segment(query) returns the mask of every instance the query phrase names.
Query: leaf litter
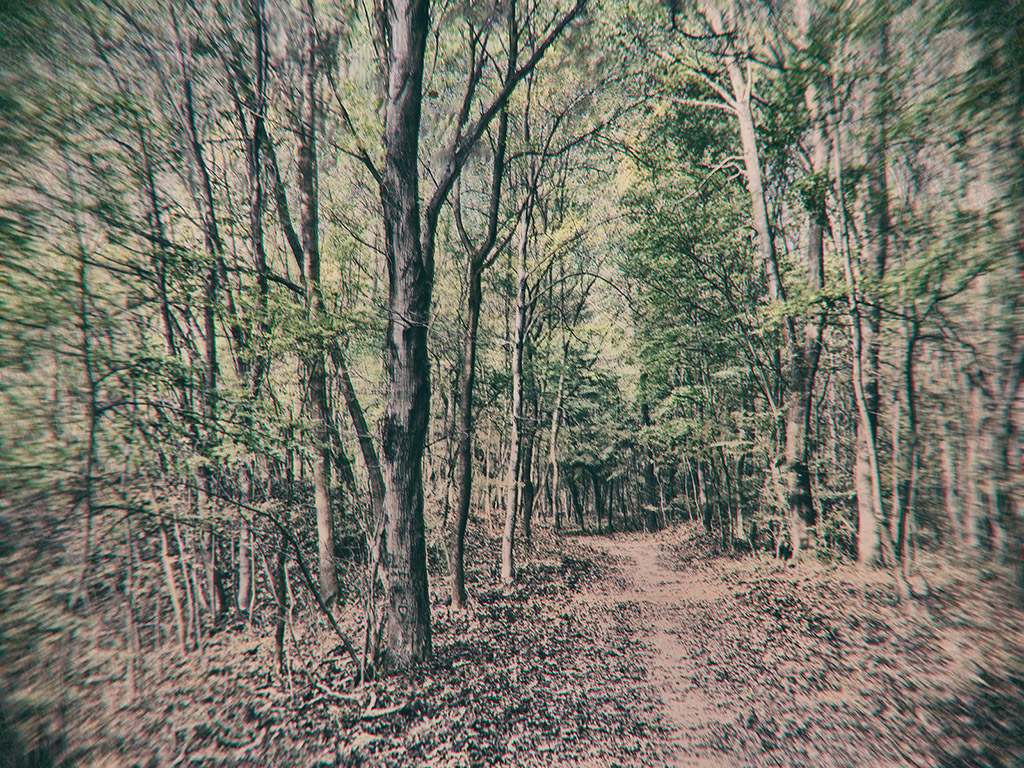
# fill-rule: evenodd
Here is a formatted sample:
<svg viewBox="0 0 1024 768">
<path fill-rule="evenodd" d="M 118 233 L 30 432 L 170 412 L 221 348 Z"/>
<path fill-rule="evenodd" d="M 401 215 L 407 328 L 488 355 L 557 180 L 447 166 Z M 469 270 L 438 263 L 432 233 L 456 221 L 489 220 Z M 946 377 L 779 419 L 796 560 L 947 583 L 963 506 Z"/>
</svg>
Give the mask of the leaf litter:
<svg viewBox="0 0 1024 768">
<path fill-rule="evenodd" d="M 268 625 L 237 622 L 208 637 L 203 655 L 148 654 L 135 699 L 122 696 L 124 680 L 96 674 L 91 684 L 94 704 L 69 713 L 67 751 L 79 765 L 251 767 L 256 766 L 879 766 L 1024 766 L 1024 616 L 1009 605 L 997 581 L 979 583 L 971 573 L 946 567 L 928 570 L 931 594 L 906 610 L 886 575 L 807 563 L 792 569 L 762 555 L 729 556 L 697 527 L 683 526 L 654 535 L 558 536 L 542 530 L 513 588 L 502 588 L 490 567 L 470 570 L 471 608 L 457 613 L 445 606 L 443 574 L 432 574 L 434 657 L 429 663 L 389 673 L 356 688 L 349 657 L 315 617 L 299 616 L 289 631 L 290 672 L 274 672 Z M 496 542 L 476 540 L 469 563 L 490 563 L 496 559 Z"/>
</svg>

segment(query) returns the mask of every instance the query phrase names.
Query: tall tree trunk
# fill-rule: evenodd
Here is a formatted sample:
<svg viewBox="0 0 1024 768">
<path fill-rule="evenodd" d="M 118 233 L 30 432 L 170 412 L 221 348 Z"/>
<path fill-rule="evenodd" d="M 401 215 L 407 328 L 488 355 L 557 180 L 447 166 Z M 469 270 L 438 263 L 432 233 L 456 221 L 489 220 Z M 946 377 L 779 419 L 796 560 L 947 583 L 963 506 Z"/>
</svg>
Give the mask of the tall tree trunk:
<svg viewBox="0 0 1024 768">
<path fill-rule="evenodd" d="M 815 379 L 819 362 L 824 320 L 824 313 L 812 309 L 805 318 L 803 344 L 793 343 L 785 442 L 789 499 L 790 527 L 794 559 L 799 559 L 805 547 L 804 538 L 816 523 L 811 484 L 809 438 Z M 808 242 L 807 263 L 808 287 L 813 296 L 822 290 L 824 269 L 823 258 L 824 232 L 827 222 L 824 186 L 816 183 L 807 198 L 808 216 Z M 813 78 L 805 90 L 805 100 L 810 116 L 811 171 L 814 175 L 823 173 L 827 166 L 828 149 L 816 84 Z"/>
<path fill-rule="evenodd" d="M 186 57 L 184 43 L 178 35 L 178 52 L 181 69 L 184 104 L 183 114 L 190 153 L 197 175 L 198 186 L 197 197 L 208 261 L 204 277 L 203 328 L 205 348 L 203 394 L 203 420 L 207 428 L 199 449 L 208 462 L 212 453 L 217 415 L 217 382 L 218 374 L 216 328 L 216 309 L 218 298 L 219 265 L 223 248 L 216 218 L 212 182 L 205 160 L 198 131 L 192 85 L 192 73 Z M 213 490 L 212 467 L 205 462 L 200 464 L 195 473 L 199 514 L 205 521 L 205 528 L 202 538 L 202 555 L 210 598 L 209 606 L 214 616 L 219 616 L 223 610 L 216 565 L 216 544 L 211 519 L 213 512 L 212 498 Z M 177 20 L 172 6 L 171 17 L 177 34 Z"/>
<path fill-rule="evenodd" d="M 275 594 L 277 605 L 275 621 L 274 665 L 282 675 L 285 670 L 284 639 L 287 614 L 286 566 L 288 545 L 288 537 L 282 531 L 275 554 L 273 573 L 271 577 L 271 581 Z"/>
<path fill-rule="evenodd" d="M 877 481 L 877 441 L 879 406 L 879 357 L 881 322 L 880 306 L 876 300 L 862 304 L 856 320 L 861 337 L 860 368 L 865 413 L 858 419 L 855 467 L 858 513 L 858 561 L 866 566 L 881 563 L 883 550 L 882 537 L 887 535 L 884 513 L 880 500 L 875 502 L 873 486 Z M 888 252 L 889 224 L 886 172 L 887 154 L 885 131 L 885 111 L 887 107 L 885 70 L 888 60 L 888 25 L 883 22 L 875 48 L 875 60 L 880 71 L 870 118 L 871 130 L 867 146 L 868 191 L 865 243 L 861 267 L 869 280 L 869 288 L 879 285 L 884 277 Z"/>
<path fill-rule="evenodd" d="M 555 530 L 560 529 L 561 525 L 560 483 L 559 468 L 557 458 L 557 440 L 560 427 L 562 405 L 565 381 L 564 362 L 565 355 L 563 355 L 563 369 L 560 373 L 555 403 L 552 413 L 549 441 L 548 458 L 548 468 L 549 478 L 548 483 L 549 513 L 552 517 L 552 524 Z"/>
<path fill-rule="evenodd" d="M 526 430 L 526 434 L 523 444 L 522 465 L 519 469 L 519 480 L 522 485 L 522 498 L 519 502 L 522 506 L 522 538 L 527 550 L 534 545 L 534 532 L 531 527 L 534 522 L 534 506 L 537 496 L 537 486 L 534 480 L 534 450 L 537 443 L 537 425 L 541 419 L 538 400 L 534 399 L 534 415 L 531 420 L 531 424 Z"/>
<path fill-rule="evenodd" d="M 297 161 L 301 242 L 303 251 L 307 317 L 310 327 L 310 342 L 305 363 L 306 389 L 313 426 L 313 443 L 312 474 L 317 524 L 320 599 L 328 606 L 337 594 L 337 580 L 334 556 L 335 538 L 334 523 L 330 492 L 330 447 L 324 340 L 324 309 L 320 283 L 317 157 L 315 138 L 316 126 L 316 84 L 318 63 L 316 57 L 316 30 L 312 3 L 307 1 L 304 37 L 301 107 L 298 135 Z"/>
<path fill-rule="evenodd" d="M 917 490 L 919 476 L 920 446 L 917 411 L 917 402 L 914 363 L 916 348 L 920 330 L 918 320 L 914 318 L 907 321 L 907 339 L 904 366 L 905 397 L 907 405 L 908 439 L 907 483 L 904 504 L 897 510 L 898 516 L 897 533 L 895 537 L 896 549 L 903 566 L 905 578 L 910 565 L 909 560 L 912 544 L 911 539 L 915 526 Z M 894 458 L 894 475 L 898 469 Z"/>
<path fill-rule="evenodd" d="M 384 134 L 385 156 L 381 187 L 385 235 L 385 252 L 389 281 L 389 300 L 386 339 L 387 400 L 382 422 L 385 495 L 384 507 L 387 547 L 387 648 L 392 660 L 404 666 L 431 656 L 432 648 L 423 511 L 422 459 L 427 432 L 430 401 L 430 371 L 426 345 L 434 274 L 433 247 L 422 247 L 418 181 L 418 156 L 424 55 L 429 19 L 428 0 L 394 0 L 386 3 L 385 18 L 388 34 L 388 77 Z"/>
<path fill-rule="evenodd" d="M 736 483 L 737 501 L 734 534 L 736 538 L 742 541 L 748 541 L 747 534 L 744 524 L 743 511 L 746 501 L 744 491 L 744 485 L 743 480 L 745 472 L 746 459 L 746 455 L 742 455 L 737 459 L 736 470 Z M 753 547 L 757 545 L 753 535 L 748 542 Z"/>
<path fill-rule="evenodd" d="M 261 155 L 265 139 L 266 81 L 266 50 L 264 8 L 264 0 L 252 0 L 251 7 L 254 20 L 254 65 L 256 84 L 254 97 L 252 134 L 249 138 L 247 155 L 250 191 L 250 235 L 256 282 L 255 313 L 260 335 L 252 344 L 252 362 L 248 369 L 249 404 L 244 417 L 249 446 L 255 445 L 252 411 L 256 406 L 267 367 L 267 360 L 262 347 L 270 333 L 267 317 L 267 299 L 269 284 L 263 225 L 264 197 Z M 238 585 L 236 605 L 239 611 L 249 611 L 255 596 L 253 572 L 252 528 L 244 515 L 239 522 L 238 545 Z M 250 453 L 242 463 L 240 485 L 241 502 L 250 510 L 255 506 L 254 481 L 256 469 L 256 458 Z"/>
<path fill-rule="evenodd" d="M 468 523 L 472 494 L 472 400 L 475 381 L 475 365 L 477 330 L 482 299 L 481 270 L 475 270 L 471 262 L 470 269 L 467 304 L 467 323 L 463 355 L 463 371 L 460 379 L 459 408 L 457 428 L 458 441 L 456 465 L 458 492 L 454 535 L 452 546 L 451 593 L 453 610 L 463 610 L 466 606 L 467 596 L 465 588 L 465 534 Z"/>
<path fill-rule="evenodd" d="M 505 155 L 507 142 L 508 110 L 502 110 L 499 120 L 498 133 L 492 169 L 491 191 L 487 233 L 483 243 L 471 253 L 468 262 L 468 278 L 467 315 L 463 354 L 463 370 L 459 381 L 460 385 L 456 431 L 458 438 L 456 464 L 457 505 L 454 534 L 450 549 L 452 562 L 451 577 L 452 609 L 457 610 L 465 609 L 467 598 L 465 587 L 465 537 L 472 497 L 473 469 L 473 394 L 475 386 L 475 366 L 479 318 L 482 301 L 482 274 L 493 258 L 492 251 L 496 240 L 501 194 L 501 186 L 505 171 Z M 514 67 L 517 36 L 515 32 L 515 2 L 510 5 L 510 66 Z"/>
<path fill-rule="evenodd" d="M 97 379 L 92 342 L 92 325 L 90 317 L 88 267 L 88 258 L 77 212 L 73 220 L 78 249 L 78 275 L 79 291 L 77 308 L 81 347 L 80 351 L 86 392 L 86 411 L 87 437 L 83 466 L 82 485 L 79 493 L 75 511 L 81 510 L 82 528 L 82 544 L 78 573 L 70 600 L 72 607 L 81 599 L 88 609 L 90 603 L 87 580 L 87 573 L 91 556 L 91 539 L 94 510 L 94 483 L 97 459 L 97 436 L 98 420 Z M 68 182 L 71 187 L 73 198 L 77 198 L 76 188 L 69 169 Z"/>
<path fill-rule="evenodd" d="M 651 449 L 646 446 L 643 450 L 643 502 L 645 529 L 649 532 L 654 532 L 658 529 L 657 506 L 657 491 L 653 457 Z M 643 427 L 650 427 L 649 407 L 645 388 L 642 383 L 641 420 Z"/>
<path fill-rule="evenodd" d="M 532 516 L 534 504 L 535 486 L 533 479 L 533 456 L 536 433 L 536 428 L 526 429 L 526 436 L 524 440 L 523 457 L 520 469 L 522 520 L 522 529 L 524 542 L 528 550 L 532 545 Z"/>
<path fill-rule="evenodd" d="M 858 561 L 861 565 L 874 566 L 881 563 L 884 552 L 888 551 L 884 537 L 882 498 L 876 435 L 877 420 L 872 420 L 872 403 L 865 382 L 865 354 L 863 309 L 859 286 L 854 272 L 850 229 L 844 203 L 838 206 L 840 222 L 840 239 L 847 288 L 851 322 L 851 339 L 853 372 L 852 381 L 857 411 L 858 437 L 858 451 L 862 448 L 866 453 L 867 471 L 858 471 L 855 460 L 855 486 L 858 502 L 858 537 L 857 541 Z M 843 156 L 839 122 L 837 117 L 831 125 L 835 191 L 836 199 L 845 203 L 845 183 L 842 170 Z M 831 89 L 834 111 L 836 85 L 833 81 Z M 877 416 L 877 396 L 873 404 Z M 861 504 L 869 501 L 870 505 Z"/>
<path fill-rule="evenodd" d="M 758 250 L 767 275 L 769 301 L 780 301 L 786 298 L 765 197 L 762 169 L 751 105 L 753 86 L 750 55 L 736 48 L 734 19 L 724 16 L 713 3 L 706 3 L 704 13 L 714 33 L 724 40 L 724 63 L 731 90 L 731 98 L 726 102 L 737 118 L 743 159 L 751 205 L 751 215 L 758 242 Z M 777 402 L 786 401 L 784 447 L 790 511 L 791 540 L 794 559 L 799 559 L 808 526 L 814 524 L 806 446 L 807 406 L 813 386 L 813 377 L 806 355 L 806 348 L 797 344 L 793 319 L 787 315 L 784 322 L 782 344 L 788 360 L 788 378 L 784 373 L 781 349 L 774 350 L 774 364 L 778 389 Z M 813 231 L 810 248 L 815 248 Z"/>
<path fill-rule="evenodd" d="M 973 376 L 967 376 L 968 408 L 965 442 L 965 456 L 962 480 L 965 490 L 965 499 L 963 525 L 964 542 L 973 556 L 981 546 L 980 530 L 984 512 L 981 485 L 982 428 L 984 417 L 983 392 Z"/>
<path fill-rule="evenodd" d="M 696 463 L 697 499 L 698 514 L 704 525 L 707 530 L 711 531 L 711 513 L 707 489 L 707 484 L 703 468 L 704 464 L 703 460 L 698 459 Z"/>
<path fill-rule="evenodd" d="M 532 200 L 532 190 L 527 191 L 528 198 L 519 222 L 516 310 L 512 344 L 512 381 L 510 427 L 510 448 L 506 487 L 506 510 L 501 549 L 501 578 L 504 583 L 511 583 L 515 577 L 514 556 L 515 529 L 519 508 L 519 473 L 521 457 L 523 416 L 522 409 L 523 373 L 523 357 L 525 342 L 526 320 L 527 258 Z"/>
<path fill-rule="evenodd" d="M 494 422 L 488 422 L 487 441 L 485 455 L 483 499 L 484 513 L 488 535 L 493 535 L 494 524 L 493 515 L 493 483 L 495 452 L 492 447 Z"/>
<path fill-rule="evenodd" d="M 170 554 L 169 535 L 166 523 L 162 519 L 160 524 L 161 542 L 161 561 L 175 619 L 179 642 L 184 655 L 188 653 L 187 631 L 184 613 L 175 574 L 173 561 Z"/>
</svg>

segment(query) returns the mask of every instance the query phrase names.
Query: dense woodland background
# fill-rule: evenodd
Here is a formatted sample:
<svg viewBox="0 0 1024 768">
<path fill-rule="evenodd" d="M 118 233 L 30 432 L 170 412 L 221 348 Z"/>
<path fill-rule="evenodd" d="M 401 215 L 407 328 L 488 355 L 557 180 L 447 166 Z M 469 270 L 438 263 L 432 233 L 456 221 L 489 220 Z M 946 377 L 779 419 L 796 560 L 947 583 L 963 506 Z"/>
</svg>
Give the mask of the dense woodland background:
<svg viewBox="0 0 1024 768">
<path fill-rule="evenodd" d="M 261 674 L 296 668 L 307 638 L 316 638 L 353 687 L 431 659 L 433 614 L 472 605 L 485 583 L 513 584 L 542 531 L 654 530 L 696 520 L 731 552 L 762 551 L 798 562 L 854 561 L 891 576 L 900 601 L 915 603 L 930 590 L 922 558 L 1007 585 L 1005 609 L 1024 594 L 1022 436 L 1024 421 L 1024 4 L 999 0 L 723 0 L 665 5 L 624 0 L 363 3 L 357 0 L 51 0 L 4 3 L 0 32 L 0 634 L 6 742 L 35 756 L 101 762 L 111 745 L 74 734 L 157 685 L 174 659 L 206 658 L 224 633 L 249 633 L 270 643 Z"/>
</svg>

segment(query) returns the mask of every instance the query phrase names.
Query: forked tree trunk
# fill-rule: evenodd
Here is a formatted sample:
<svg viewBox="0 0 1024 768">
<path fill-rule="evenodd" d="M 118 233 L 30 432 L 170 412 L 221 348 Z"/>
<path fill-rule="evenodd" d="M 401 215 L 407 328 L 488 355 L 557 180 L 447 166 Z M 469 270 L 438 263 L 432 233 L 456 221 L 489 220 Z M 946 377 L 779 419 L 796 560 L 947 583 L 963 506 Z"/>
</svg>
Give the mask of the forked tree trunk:
<svg viewBox="0 0 1024 768">
<path fill-rule="evenodd" d="M 488 227 L 484 242 L 469 256 L 468 273 L 467 319 L 463 353 L 463 370 L 459 380 L 460 386 L 456 431 L 458 440 L 456 462 L 457 507 L 454 534 L 450 547 L 452 609 L 459 610 L 465 608 L 467 600 L 465 585 L 465 536 L 468 523 L 472 496 L 473 472 L 473 396 L 475 385 L 475 366 L 479 318 L 482 301 L 482 276 L 492 257 L 491 253 L 496 240 L 502 181 L 505 170 L 505 153 L 507 141 L 508 113 L 504 109 L 499 119 L 498 134 L 493 165 Z M 517 36 L 515 32 L 515 4 L 510 5 L 510 67 L 514 67 Z"/>
</svg>

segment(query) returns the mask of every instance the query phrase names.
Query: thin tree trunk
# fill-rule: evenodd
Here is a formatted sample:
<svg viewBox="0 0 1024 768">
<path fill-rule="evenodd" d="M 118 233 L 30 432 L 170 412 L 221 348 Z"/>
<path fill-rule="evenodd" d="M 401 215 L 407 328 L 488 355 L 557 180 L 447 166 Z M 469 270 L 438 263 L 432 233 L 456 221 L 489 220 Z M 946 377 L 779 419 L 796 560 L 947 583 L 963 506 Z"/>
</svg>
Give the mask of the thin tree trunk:
<svg viewBox="0 0 1024 768">
<path fill-rule="evenodd" d="M 87 580 L 87 573 L 91 556 L 91 538 L 94 510 L 94 479 L 96 471 L 97 419 L 97 388 L 89 305 L 88 261 L 81 229 L 76 212 L 74 219 L 74 225 L 79 254 L 78 275 L 80 292 L 78 298 L 79 327 L 81 344 L 82 362 L 86 391 L 86 422 L 88 430 L 79 503 L 82 514 L 82 547 L 77 578 L 70 599 L 72 606 L 81 599 L 88 609 L 90 605 Z M 69 170 L 69 184 L 75 198 L 75 185 Z"/>
<path fill-rule="evenodd" d="M 501 580 L 507 584 L 511 583 L 515 577 L 514 557 L 514 542 L 519 503 L 519 473 L 522 444 L 522 421 L 523 356 L 525 341 L 526 319 L 527 258 L 532 199 L 532 190 L 528 190 L 528 199 L 521 215 L 518 238 L 518 269 L 515 324 L 513 332 L 512 383 L 510 425 L 510 450 L 506 490 L 506 510 L 501 549 Z"/>
<path fill-rule="evenodd" d="M 973 555 L 981 546 L 980 532 L 983 515 L 983 501 L 981 491 L 981 468 L 983 408 L 983 392 L 972 377 L 968 377 L 968 413 L 965 446 L 965 458 L 962 479 L 965 489 L 964 524 L 965 543 Z"/>
<path fill-rule="evenodd" d="M 736 481 L 737 499 L 735 529 L 735 537 L 742 541 L 748 541 L 747 535 L 744 524 L 743 512 L 743 508 L 745 504 L 745 498 L 743 486 L 743 480 L 745 469 L 746 455 L 741 455 L 737 461 L 736 472 Z M 752 547 L 756 545 L 752 536 L 749 543 Z"/>
<path fill-rule="evenodd" d="M 239 611 L 243 612 L 247 610 L 252 595 L 251 542 L 251 528 L 243 516 L 239 523 L 238 536 L 238 549 L 237 562 L 238 586 L 236 598 L 236 606 Z M 251 468 L 245 465 L 242 469 L 242 477 L 240 485 L 240 492 L 243 503 L 248 507 L 253 506 Z"/>
<path fill-rule="evenodd" d="M 529 428 L 524 441 L 523 458 L 520 470 L 522 518 L 522 530 L 524 542 L 528 550 L 532 547 L 532 517 L 535 493 L 535 485 L 533 479 L 533 456 L 536 433 L 536 428 Z"/>
<path fill-rule="evenodd" d="M 169 536 L 166 524 L 162 521 L 160 525 L 161 539 L 161 560 L 166 583 L 174 614 L 179 641 L 183 654 L 188 654 L 187 629 L 180 594 L 175 575 L 173 561 L 170 553 Z"/>
<path fill-rule="evenodd" d="M 957 545 L 963 544 L 963 532 L 961 526 L 961 511 L 959 501 L 958 485 L 954 451 L 948 436 L 951 430 L 951 425 L 947 423 L 941 434 L 940 443 L 940 456 L 942 476 L 943 502 L 952 542 Z"/>
<path fill-rule="evenodd" d="M 297 162 L 301 242 L 303 251 L 307 317 L 310 324 L 310 348 L 305 362 L 306 388 L 313 425 L 312 477 L 316 512 L 320 595 L 326 605 L 330 605 L 337 593 L 334 520 L 330 494 L 330 460 L 331 456 L 324 347 L 324 309 L 320 281 L 317 153 L 315 139 L 317 115 L 316 84 L 319 65 L 316 56 L 316 29 L 312 3 L 307 1 L 305 9 L 305 30 L 301 92 L 301 111 L 298 132 Z"/>
<path fill-rule="evenodd" d="M 707 530 L 711 531 L 711 515 L 707 490 L 707 485 L 703 466 L 704 462 L 698 458 L 696 465 L 697 495 L 698 515 Z"/>
<path fill-rule="evenodd" d="M 192 86 L 192 75 L 185 53 L 185 46 L 179 35 L 178 50 L 182 76 L 185 127 L 191 156 L 198 180 L 197 197 L 208 261 L 203 283 L 203 331 L 205 346 L 203 396 L 203 417 L 208 433 L 200 444 L 200 451 L 208 462 L 213 448 L 217 408 L 217 387 L 218 369 L 216 343 L 216 310 L 218 299 L 219 264 L 223 247 L 216 218 L 212 182 L 204 157 L 198 131 Z M 204 462 L 196 470 L 197 501 L 201 517 L 207 521 L 202 541 L 206 581 L 210 597 L 209 607 L 214 617 L 220 617 L 224 604 L 218 598 L 215 542 L 211 521 L 213 484 L 211 466 Z M 177 19 L 171 7 L 172 20 L 177 35 Z"/>
<path fill-rule="evenodd" d="M 899 395 L 895 393 L 891 417 L 890 432 L 891 493 L 889 519 L 889 536 L 896 544 L 896 551 L 900 552 L 899 539 L 899 532 L 905 511 L 902 487 L 905 483 L 902 477 L 902 458 L 901 421 L 902 401 Z M 908 375 L 909 371 L 905 367 L 904 376 Z"/>
<path fill-rule="evenodd" d="M 840 220 L 840 242 L 847 286 L 851 323 L 851 338 L 853 373 L 852 382 L 857 410 L 858 438 L 858 457 L 855 461 L 855 487 L 858 503 L 857 551 L 859 563 L 864 566 L 878 566 L 888 549 L 884 537 L 883 510 L 876 433 L 876 422 L 872 417 L 872 402 L 877 416 L 877 398 L 871 402 L 869 389 L 865 387 L 864 367 L 866 355 L 864 349 L 864 328 L 860 290 L 855 276 L 850 238 L 850 228 L 846 216 L 844 180 L 842 170 L 843 157 L 839 124 L 837 117 L 831 125 L 834 160 L 834 182 Z M 863 459 L 867 460 L 867 472 L 856 463 Z M 836 86 L 834 81 L 831 85 L 834 106 Z"/>
<path fill-rule="evenodd" d="M 597 530 L 600 534 L 602 530 L 602 519 L 605 515 L 605 505 L 603 495 L 603 484 L 597 472 L 592 471 L 590 474 L 594 497 L 595 512 L 597 521 Z"/>
<path fill-rule="evenodd" d="M 385 491 L 381 466 L 376 448 L 362 408 L 357 397 L 348 369 L 347 363 L 340 347 L 335 343 L 330 343 L 328 347 L 337 372 L 341 393 L 360 447 L 360 451 L 368 474 L 371 513 L 366 530 L 370 572 L 377 573 L 385 551 L 383 507 Z"/>
<path fill-rule="evenodd" d="M 136 614 L 136 566 L 133 528 L 130 514 L 126 519 L 126 540 L 127 570 L 124 587 L 125 596 L 126 644 L 128 659 L 126 674 L 129 694 L 133 702 L 138 693 L 138 668 L 141 652 L 141 645 Z"/>
<path fill-rule="evenodd" d="M 493 507 L 492 501 L 493 495 L 494 450 L 492 448 L 494 421 L 489 421 L 488 426 L 486 447 L 484 452 L 485 457 L 483 497 L 484 514 L 488 535 L 492 536 L 494 532 Z"/>
<path fill-rule="evenodd" d="M 864 564 L 875 564 L 881 561 L 883 554 L 882 538 L 887 535 L 880 488 L 876 492 L 873 486 L 879 482 L 877 443 L 879 408 L 879 361 L 881 318 L 879 303 L 875 301 L 864 306 L 859 304 L 856 319 L 857 335 L 862 337 L 858 354 L 863 405 L 857 429 L 857 449 L 855 463 L 855 476 L 858 493 L 858 561 Z M 868 274 L 873 285 L 879 285 L 884 277 L 888 252 L 889 224 L 886 172 L 887 155 L 885 123 L 887 105 L 885 69 L 888 61 L 888 23 L 882 25 L 876 45 L 875 58 L 881 74 L 874 93 L 871 121 L 872 134 L 867 144 L 868 201 L 863 268 Z"/>
<path fill-rule="evenodd" d="M 554 409 L 552 411 L 548 453 L 549 475 L 548 489 L 550 502 L 550 513 L 553 519 L 552 523 L 555 530 L 560 529 L 561 525 L 560 483 L 559 468 L 557 458 L 557 440 L 560 427 L 562 404 L 564 392 L 565 375 L 563 354 L 563 368 L 560 374 Z"/>
<path fill-rule="evenodd" d="M 249 367 L 249 409 L 255 409 L 267 367 L 266 357 L 261 346 L 270 334 L 267 318 L 267 300 L 269 285 L 263 226 L 264 197 L 261 157 L 265 140 L 266 80 L 266 60 L 264 0 L 252 0 L 252 10 L 255 23 L 254 34 L 254 66 L 256 82 L 252 133 L 250 137 L 247 156 L 250 187 L 250 234 L 256 282 L 255 311 L 260 337 L 251 344 L 252 361 Z M 244 514 L 239 522 L 238 545 L 238 587 L 236 605 L 239 611 L 248 611 L 255 596 L 253 573 L 252 529 Z M 245 459 L 241 468 L 240 489 L 243 504 L 250 510 L 255 506 L 254 482 L 255 458 L 250 455 Z M 253 419 L 250 410 L 245 412 L 245 425 L 251 444 L 255 444 L 255 437 L 252 433 Z"/>
<path fill-rule="evenodd" d="M 658 530 L 656 499 L 657 490 L 654 468 L 653 455 L 650 449 L 645 446 L 643 458 L 643 502 L 645 529 L 652 533 Z M 641 423 L 645 428 L 651 425 L 645 388 L 642 383 L 641 419 Z"/>
<path fill-rule="evenodd" d="M 904 368 L 905 397 L 907 405 L 908 439 L 908 478 L 905 497 L 905 505 L 900 508 L 898 525 L 895 540 L 906 578 L 909 567 L 909 556 L 911 549 L 911 537 L 915 523 L 920 448 L 919 441 L 914 360 L 919 333 L 919 323 L 914 319 L 908 321 L 907 339 Z M 894 456 L 894 470 L 898 466 Z"/>
<path fill-rule="evenodd" d="M 186 554 L 185 539 L 176 516 L 174 522 L 174 528 L 178 549 L 179 565 L 182 571 L 186 595 L 186 600 L 189 609 L 188 624 L 189 633 L 193 638 L 196 650 L 201 650 L 201 638 L 200 613 L 199 606 L 201 593 L 194 567 L 190 567 Z"/>
<path fill-rule="evenodd" d="M 456 466 L 457 503 L 455 533 L 451 548 L 452 569 L 451 574 L 452 609 L 457 610 L 465 609 L 467 597 L 465 589 L 465 537 L 472 497 L 473 467 L 473 394 L 475 386 L 475 366 L 479 318 L 482 301 L 482 275 L 488 264 L 497 235 L 501 182 L 504 175 L 504 159 L 507 137 L 508 113 L 503 110 L 499 120 L 499 129 L 493 166 L 491 195 L 487 235 L 483 244 L 470 257 L 468 267 L 467 319 L 463 353 L 463 370 L 461 376 L 456 430 L 458 438 Z M 515 10 L 514 3 L 509 12 L 514 20 Z"/>
<path fill-rule="evenodd" d="M 272 580 L 277 604 L 277 609 L 275 621 L 274 665 L 282 675 L 285 670 L 284 637 L 287 615 L 286 564 L 288 545 L 288 538 L 282 532 L 275 556 L 275 563 Z"/>
</svg>

